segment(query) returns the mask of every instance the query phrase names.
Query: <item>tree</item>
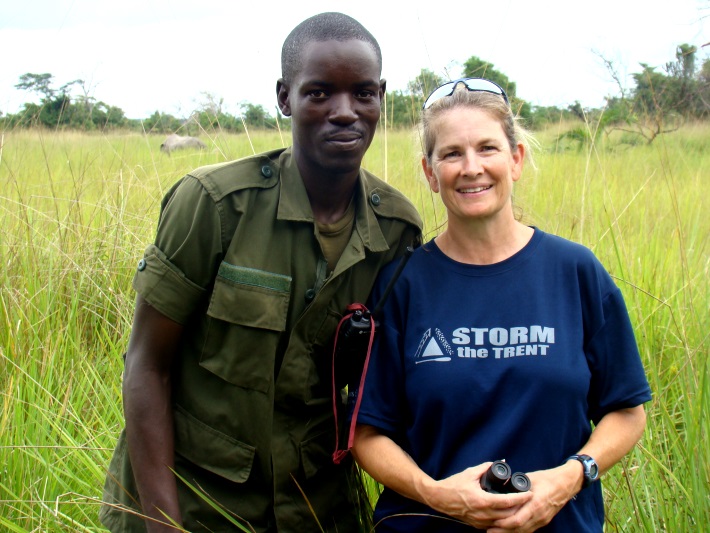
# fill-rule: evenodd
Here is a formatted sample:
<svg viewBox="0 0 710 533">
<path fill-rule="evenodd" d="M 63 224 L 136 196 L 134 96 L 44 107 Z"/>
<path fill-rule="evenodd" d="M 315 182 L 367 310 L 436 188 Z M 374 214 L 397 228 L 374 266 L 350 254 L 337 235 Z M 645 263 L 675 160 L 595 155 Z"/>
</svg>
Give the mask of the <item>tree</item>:
<svg viewBox="0 0 710 533">
<path fill-rule="evenodd" d="M 19 81 L 15 88 L 37 93 L 43 96 L 45 101 L 54 98 L 55 92 L 51 87 L 53 75 L 49 73 L 40 74 L 30 73 L 26 73 L 20 76 Z"/>
<path fill-rule="evenodd" d="M 705 60 L 698 70 L 697 65 L 697 47 L 686 43 L 678 46 L 676 50 L 676 61 L 666 64 L 665 70 L 677 83 L 677 95 L 676 110 L 686 117 L 701 117 L 710 115 L 710 108 L 707 103 L 708 83 L 707 76 L 703 76 L 704 69 L 709 60 Z"/>
<path fill-rule="evenodd" d="M 383 110 L 388 126 L 397 127 L 410 127 L 418 122 L 422 106 L 426 97 L 437 87 L 444 84 L 447 80 L 428 69 L 422 69 L 414 79 L 408 82 L 406 90 L 388 92 Z M 495 70 L 491 64 L 472 56 L 466 63 L 464 67 L 464 77 L 485 77 L 498 84 L 505 89 L 513 109 L 519 116 L 531 121 L 532 117 L 532 109 L 529 103 L 516 97 L 516 85 L 503 74 Z"/>
<path fill-rule="evenodd" d="M 155 111 L 151 116 L 143 121 L 143 127 L 146 132 L 153 133 L 173 133 L 182 127 L 183 122 L 170 114 L 162 114 L 158 111 Z"/>
<path fill-rule="evenodd" d="M 407 84 L 407 89 L 409 94 L 422 99 L 422 105 L 424 100 L 434 89 L 443 84 L 446 80 L 428 69 L 424 68 L 420 72 L 416 77 Z"/>
<path fill-rule="evenodd" d="M 388 92 L 383 103 L 382 115 L 388 127 L 412 127 L 418 122 L 424 99 L 437 87 L 445 82 L 443 78 L 428 69 L 422 69 L 418 75 L 407 83 L 407 87 L 404 91 L 399 90 Z"/>
<path fill-rule="evenodd" d="M 464 69 L 463 73 L 464 77 L 482 77 L 494 82 L 504 89 L 509 99 L 512 108 L 517 115 L 528 121 L 532 121 L 532 108 L 529 103 L 522 99 L 517 97 L 517 87 L 516 83 L 510 80 L 507 75 L 495 69 L 493 64 L 483 60 L 475 56 L 471 56 L 464 64 Z"/>
<path fill-rule="evenodd" d="M 697 76 L 699 84 L 698 98 L 702 106 L 703 112 L 703 116 L 707 117 L 710 113 L 710 59 L 706 59 L 702 65 Z"/>
<path fill-rule="evenodd" d="M 680 125 L 671 114 L 666 102 L 669 98 L 667 92 L 667 77 L 660 73 L 656 72 L 654 67 L 641 62 L 642 72 L 631 74 L 637 87 L 631 92 L 627 92 L 613 62 L 601 56 L 609 73 L 619 88 L 620 96 L 612 98 L 607 98 L 607 110 L 611 114 L 605 123 L 615 129 L 636 134 L 644 138 L 649 145 L 658 135 L 676 130 Z"/>
<path fill-rule="evenodd" d="M 398 127 L 411 128 L 418 122 L 424 98 L 421 93 L 415 94 L 409 91 L 393 91 L 387 93 L 382 109 L 382 120 L 386 121 L 387 127 Z"/>
<path fill-rule="evenodd" d="M 532 106 L 530 117 L 527 122 L 527 126 L 535 130 L 539 130 L 551 123 L 558 123 L 563 120 L 570 120 L 577 118 L 578 114 L 571 112 L 571 106 L 566 109 L 562 109 L 556 106 Z"/>
<path fill-rule="evenodd" d="M 697 48 L 686 43 L 677 46 L 675 61 L 669 62 L 663 66 L 663 72 L 657 72 L 655 68 L 641 62 L 642 71 L 632 75 L 636 85 L 633 95 L 636 113 L 642 113 L 653 114 L 674 120 L 706 117 L 710 113 L 710 109 L 707 104 L 708 80 L 703 74 L 706 61 L 698 72 L 696 58 Z"/>
<path fill-rule="evenodd" d="M 42 96 L 41 100 L 42 104 L 40 107 L 35 104 L 25 104 L 23 116 L 32 122 L 38 122 L 43 125 L 51 127 L 57 126 L 61 120 L 62 115 L 69 102 L 66 94 L 62 93 L 56 98 L 56 91 L 51 87 L 53 75 L 49 73 L 38 74 L 34 73 L 26 73 L 20 76 L 19 81 L 14 87 L 18 89 L 36 93 Z"/>
<path fill-rule="evenodd" d="M 240 102 L 240 113 L 245 125 L 248 127 L 257 128 L 271 128 L 275 127 L 274 119 L 270 116 L 267 110 L 261 105 L 257 105 L 247 102 Z"/>
<path fill-rule="evenodd" d="M 495 69 L 493 64 L 485 61 L 475 56 L 471 56 L 464 64 L 464 71 L 463 73 L 465 77 L 478 77 L 485 78 L 497 84 L 504 89 L 510 99 L 516 97 L 516 83 L 509 80 L 507 76 L 501 72 Z"/>
</svg>

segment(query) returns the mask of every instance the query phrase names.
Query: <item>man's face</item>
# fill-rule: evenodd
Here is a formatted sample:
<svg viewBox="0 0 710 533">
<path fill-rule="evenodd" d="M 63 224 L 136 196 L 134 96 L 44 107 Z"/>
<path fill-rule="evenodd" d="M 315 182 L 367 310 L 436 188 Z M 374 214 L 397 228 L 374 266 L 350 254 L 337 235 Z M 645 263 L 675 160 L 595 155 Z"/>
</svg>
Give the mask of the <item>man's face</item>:
<svg viewBox="0 0 710 533">
<path fill-rule="evenodd" d="M 279 105 L 283 114 L 292 118 L 293 151 L 295 160 L 304 179 L 327 175 L 357 173 L 364 155 L 373 138 L 380 113 L 380 105 L 385 89 L 385 82 L 379 78 L 380 72 L 376 54 L 370 44 L 359 40 L 333 41 L 312 41 L 305 46 L 302 52 L 302 67 L 288 86 L 280 80 L 277 87 Z"/>
</svg>

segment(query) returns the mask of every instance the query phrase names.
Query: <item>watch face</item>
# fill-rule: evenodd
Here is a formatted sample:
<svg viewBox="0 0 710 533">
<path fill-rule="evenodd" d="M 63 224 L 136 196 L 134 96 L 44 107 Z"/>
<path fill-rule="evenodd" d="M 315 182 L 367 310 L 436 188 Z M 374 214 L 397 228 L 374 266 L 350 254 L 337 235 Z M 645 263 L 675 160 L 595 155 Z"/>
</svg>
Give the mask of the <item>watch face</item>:
<svg viewBox="0 0 710 533">
<path fill-rule="evenodd" d="M 584 475 L 583 488 L 598 480 L 599 476 L 599 468 L 596 462 L 592 457 L 582 454 L 569 456 L 568 460 L 573 459 L 579 461 L 583 465 Z"/>
<path fill-rule="evenodd" d="M 597 464 L 593 460 L 589 460 L 590 464 L 589 473 L 591 479 L 597 479 L 597 478 L 599 474 L 599 469 Z"/>
</svg>

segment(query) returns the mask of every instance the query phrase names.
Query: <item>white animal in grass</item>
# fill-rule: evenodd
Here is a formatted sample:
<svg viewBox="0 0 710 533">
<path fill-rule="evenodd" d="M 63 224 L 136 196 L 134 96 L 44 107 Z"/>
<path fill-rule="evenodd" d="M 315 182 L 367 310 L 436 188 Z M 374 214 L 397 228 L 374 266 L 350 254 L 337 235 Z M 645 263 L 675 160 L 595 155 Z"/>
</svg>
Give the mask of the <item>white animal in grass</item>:
<svg viewBox="0 0 710 533">
<path fill-rule="evenodd" d="M 204 149 L 206 146 L 202 141 L 195 137 L 187 136 L 183 136 L 175 134 L 170 134 L 160 146 L 160 150 L 168 154 L 175 150 L 190 148 Z"/>
</svg>

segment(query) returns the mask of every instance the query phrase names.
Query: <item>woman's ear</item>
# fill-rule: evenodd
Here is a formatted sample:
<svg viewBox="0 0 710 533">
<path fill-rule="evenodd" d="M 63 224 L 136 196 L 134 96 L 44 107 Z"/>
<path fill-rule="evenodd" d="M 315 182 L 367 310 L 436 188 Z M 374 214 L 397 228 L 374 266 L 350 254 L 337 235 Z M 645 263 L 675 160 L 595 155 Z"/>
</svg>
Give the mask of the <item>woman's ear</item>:
<svg viewBox="0 0 710 533">
<path fill-rule="evenodd" d="M 421 161 L 424 172 L 427 180 L 432 191 L 439 194 L 439 185 L 438 180 L 433 171 L 433 167 L 429 165 L 427 158 L 423 156 Z"/>
<path fill-rule="evenodd" d="M 513 182 L 518 181 L 522 173 L 525 156 L 525 148 L 522 143 L 518 143 L 516 150 L 512 152 L 512 166 L 511 170 Z"/>
</svg>

